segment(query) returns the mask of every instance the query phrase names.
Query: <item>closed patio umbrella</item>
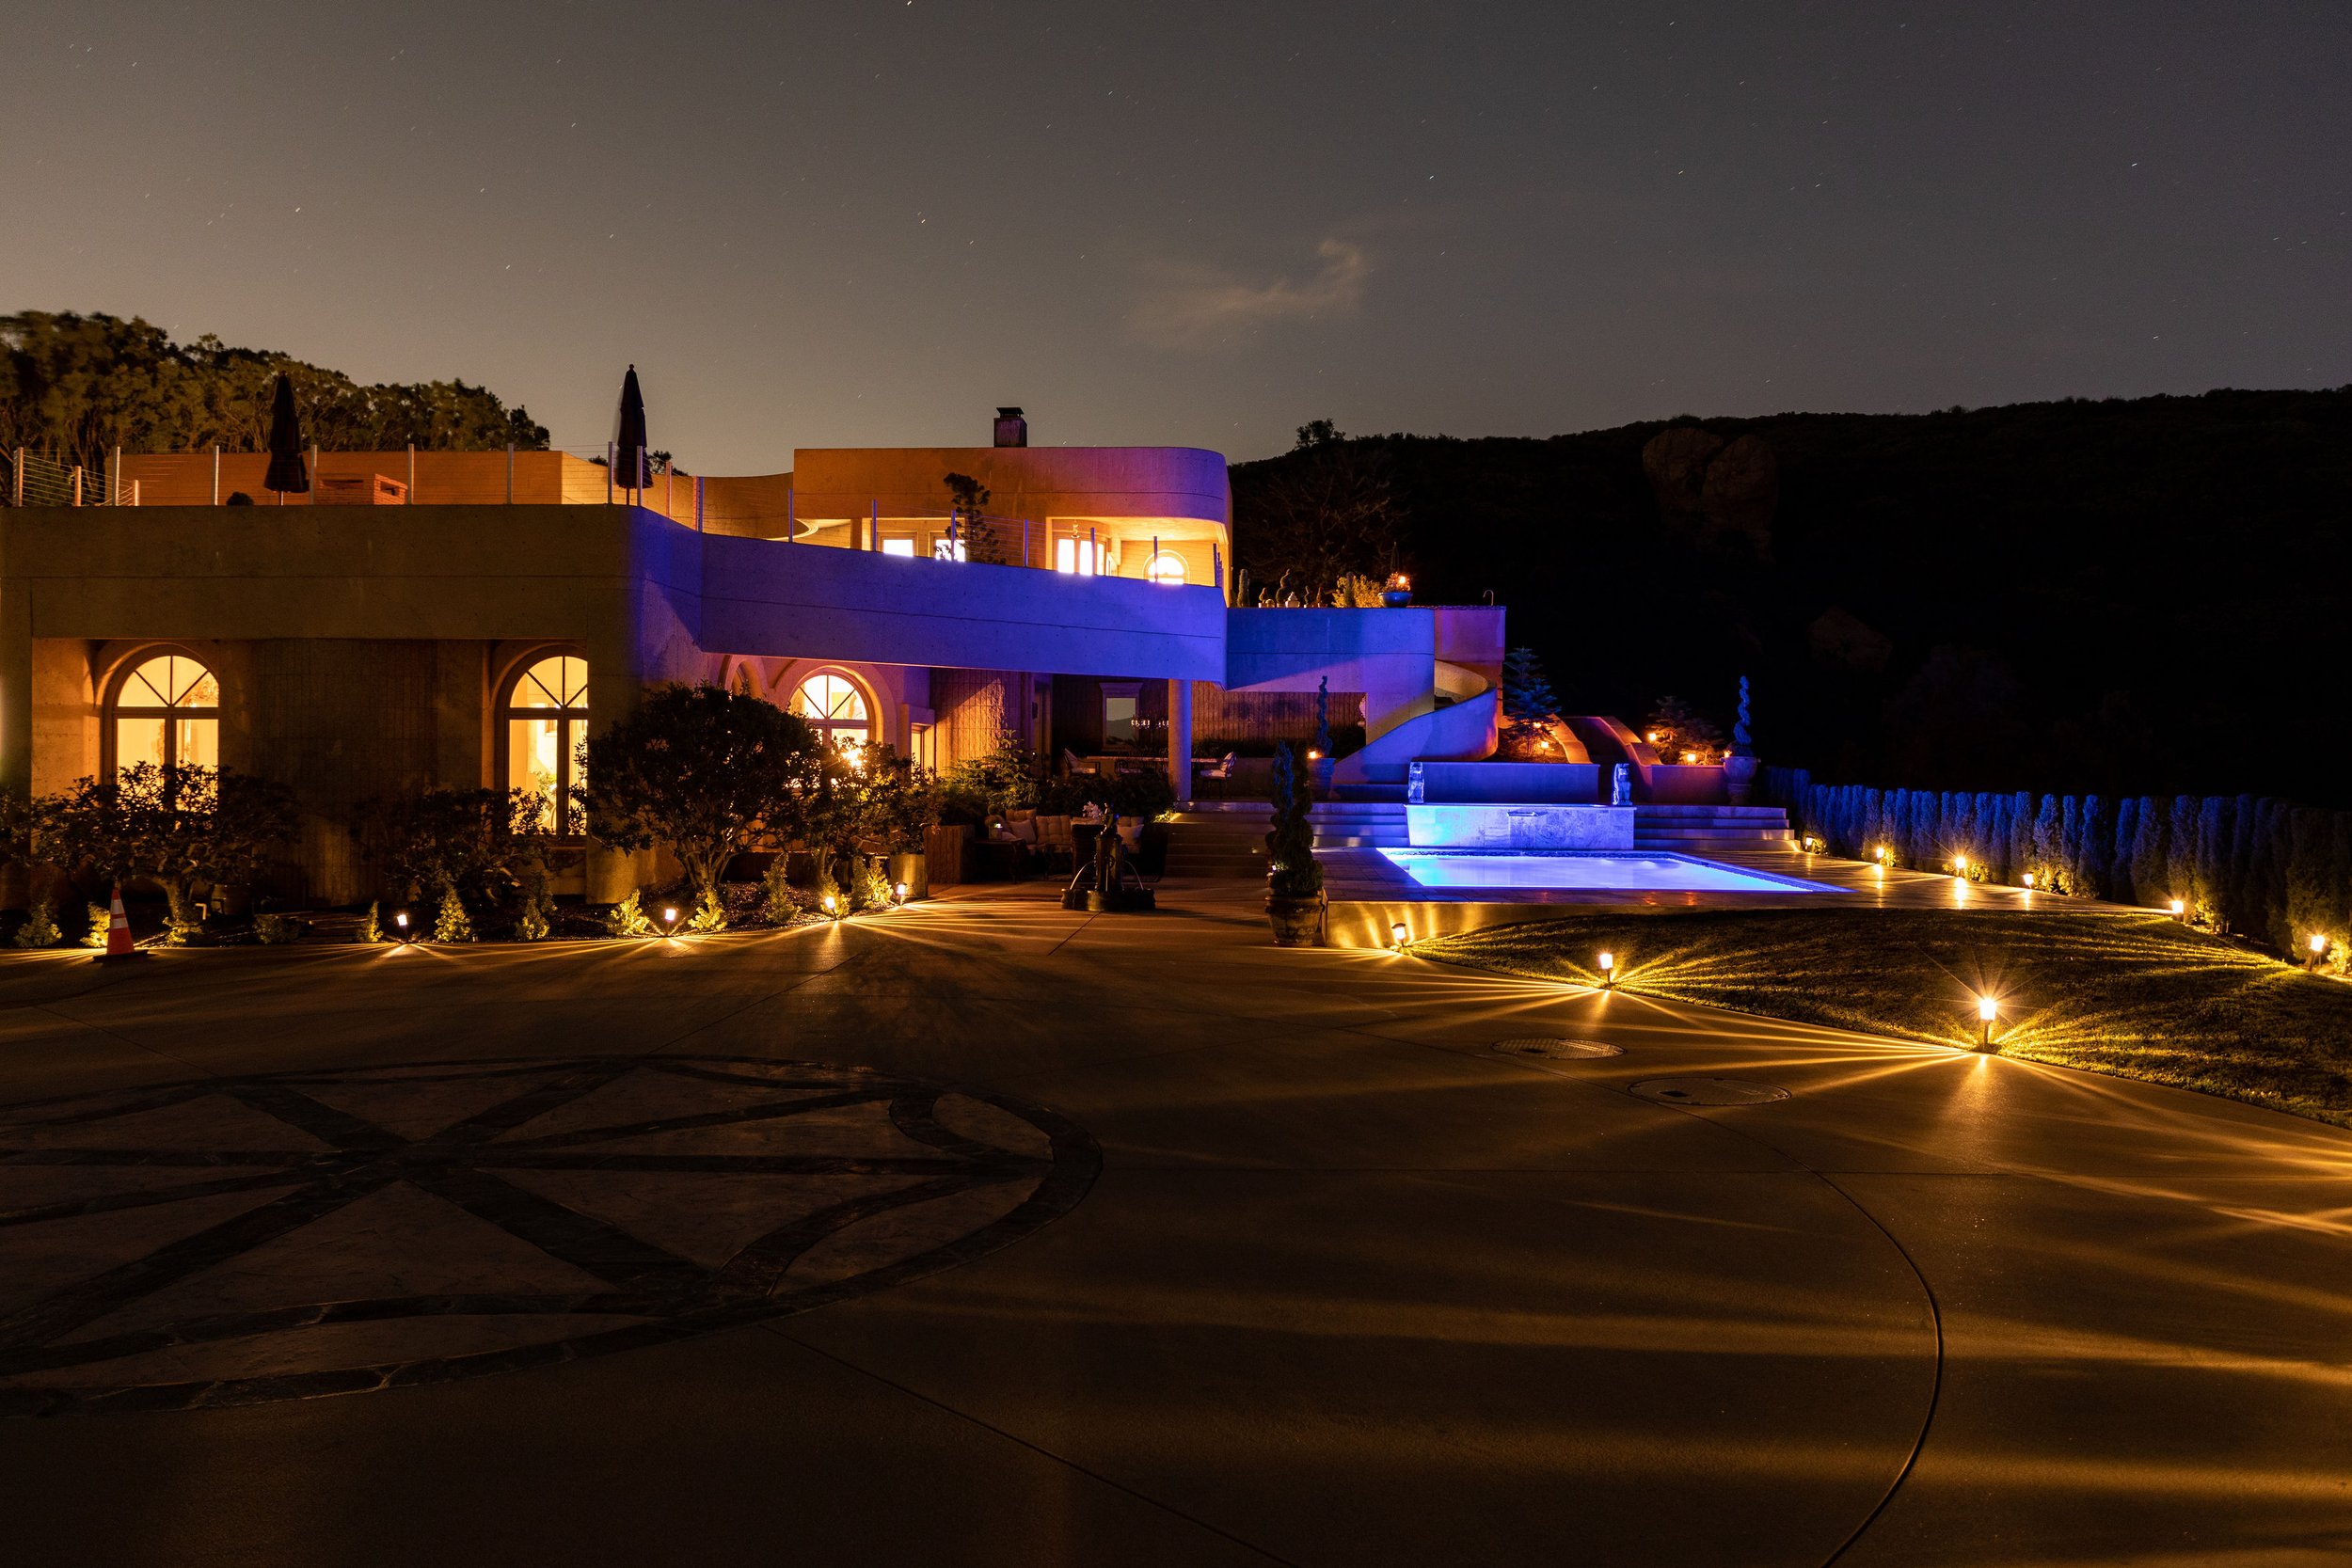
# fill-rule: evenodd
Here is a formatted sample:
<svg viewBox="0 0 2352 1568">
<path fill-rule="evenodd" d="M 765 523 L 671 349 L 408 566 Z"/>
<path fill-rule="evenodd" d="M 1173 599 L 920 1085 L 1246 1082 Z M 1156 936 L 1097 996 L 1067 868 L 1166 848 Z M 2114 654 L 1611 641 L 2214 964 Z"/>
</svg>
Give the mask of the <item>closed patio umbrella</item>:
<svg viewBox="0 0 2352 1568">
<path fill-rule="evenodd" d="M 280 506 L 286 493 L 308 493 L 310 487 L 298 424 L 293 388 L 288 377 L 282 372 L 277 379 L 268 444 L 270 457 L 263 486 L 278 493 Z"/>
<path fill-rule="evenodd" d="M 638 379 L 632 363 L 626 373 L 620 400 L 613 464 L 613 483 L 618 487 L 640 492 L 649 483 L 646 417 Z"/>
</svg>

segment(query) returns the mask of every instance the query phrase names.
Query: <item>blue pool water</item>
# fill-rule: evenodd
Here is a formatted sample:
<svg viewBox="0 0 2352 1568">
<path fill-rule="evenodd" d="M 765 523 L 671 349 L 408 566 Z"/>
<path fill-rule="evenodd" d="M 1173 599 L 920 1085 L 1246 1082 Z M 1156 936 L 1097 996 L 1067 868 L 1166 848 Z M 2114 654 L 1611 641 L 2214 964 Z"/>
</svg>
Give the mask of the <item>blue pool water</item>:
<svg viewBox="0 0 2352 1568">
<path fill-rule="evenodd" d="M 1448 889 L 1479 888 L 1704 891 L 1752 893 L 1835 893 L 1834 887 L 1674 854 L 1549 852 L 1385 848 L 1379 852 L 1408 874 L 1419 886 Z"/>
</svg>

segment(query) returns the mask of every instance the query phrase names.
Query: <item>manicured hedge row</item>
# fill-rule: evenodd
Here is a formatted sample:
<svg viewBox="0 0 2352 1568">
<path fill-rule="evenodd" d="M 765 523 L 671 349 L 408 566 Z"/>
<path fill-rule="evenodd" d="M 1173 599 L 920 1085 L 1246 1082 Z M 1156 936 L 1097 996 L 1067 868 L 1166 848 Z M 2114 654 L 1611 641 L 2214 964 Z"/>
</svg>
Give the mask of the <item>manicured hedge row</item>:
<svg viewBox="0 0 2352 1568">
<path fill-rule="evenodd" d="M 2019 883 L 2031 872 L 2038 889 L 2159 908 L 2179 897 L 2198 923 L 2299 954 L 2311 933 L 2324 933 L 2340 952 L 2352 927 L 2352 813 L 2311 808 L 2260 796 L 2105 797 L 1926 791 L 1817 784 L 1805 769 L 1765 768 L 1763 798 L 1788 810 L 1801 835 L 1820 838 L 1831 852 L 1867 861 L 1883 845 L 1892 863 L 1940 870 L 1963 855 L 1992 880 Z"/>
</svg>

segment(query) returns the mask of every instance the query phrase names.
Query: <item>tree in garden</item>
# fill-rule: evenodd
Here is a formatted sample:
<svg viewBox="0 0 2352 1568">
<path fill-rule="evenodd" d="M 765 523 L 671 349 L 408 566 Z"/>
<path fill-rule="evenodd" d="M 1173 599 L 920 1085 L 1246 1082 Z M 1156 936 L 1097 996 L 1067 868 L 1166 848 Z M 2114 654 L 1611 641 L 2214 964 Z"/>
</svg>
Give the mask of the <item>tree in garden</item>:
<svg viewBox="0 0 2352 1568">
<path fill-rule="evenodd" d="M 696 894 L 715 896 L 718 880 L 729 859 L 804 790 L 829 753 L 806 721 L 760 699 L 711 686 L 671 683 L 649 690 L 634 711 L 585 743 L 583 800 L 590 832 L 599 842 L 619 849 L 668 848 L 678 860 Z"/>
<path fill-rule="evenodd" d="M 68 866 L 87 865 L 112 884 L 145 876 L 165 891 L 175 941 L 197 927 L 196 894 L 218 884 L 249 882 L 296 832 L 292 795 L 279 784 L 252 776 L 198 766 L 163 766 L 141 762 L 103 782 L 87 777 L 44 810 L 39 841 L 42 856 Z"/>
<path fill-rule="evenodd" d="M 864 838 L 879 842 L 889 853 L 921 853 L 929 832 L 939 820 L 940 792 L 932 775 L 885 744 L 873 744 L 862 751 L 858 778 L 860 803 L 858 827 Z"/>
<path fill-rule="evenodd" d="M 2106 896 L 2115 901 L 2128 903 L 2134 900 L 2133 864 L 2141 803 L 2139 798 L 2125 796 L 2117 806 L 2108 874 L 2106 883 Z"/>
<path fill-rule="evenodd" d="M 518 891 L 526 894 L 546 884 L 556 848 L 544 798 L 528 791 L 427 787 L 407 795 L 363 800 L 353 813 L 354 834 L 386 887 L 399 899 L 437 899 L 452 892 L 485 902 L 500 901 Z"/>
<path fill-rule="evenodd" d="M 2108 867 L 2105 846 L 2111 842 L 2113 828 L 2102 798 L 2096 794 L 2084 797 L 2076 808 L 2071 891 L 2081 897 L 2103 897 L 2108 887 Z"/>
<path fill-rule="evenodd" d="M 1553 750 L 1548 726 L 1557 716 L 1559 702 L 1534 651 L 1527 646 L 1509 650 L 1502 672 L 1502 702 L 1504 723 L 1502 751 L 1508 756 L 1539 760 Z"/>
</svg>

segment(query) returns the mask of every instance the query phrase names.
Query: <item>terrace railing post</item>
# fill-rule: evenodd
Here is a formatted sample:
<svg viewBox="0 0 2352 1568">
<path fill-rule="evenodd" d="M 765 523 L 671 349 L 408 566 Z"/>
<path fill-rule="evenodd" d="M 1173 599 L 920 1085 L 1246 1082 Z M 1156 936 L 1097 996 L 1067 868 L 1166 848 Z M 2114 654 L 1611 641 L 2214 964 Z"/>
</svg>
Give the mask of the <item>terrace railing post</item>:
<svg viewBox="0 0 2352 1568">
<path fill-rule="evenodd" d="M 72 468 L 72 505 L 78 509 L 83 503 L 83 468 L 79 464 Z"/>
<path fill-rule="evenodd" d="M 506 488 L 506 504 L 513 505 L 515 501 L 515 460 L 516 447 L 511 443 L 507 446 L 505 484 Z"/>
<path fill-rule="evenodd" d="M 406 488 L 404 494 L 404 505 L 413 505 L 416 486 L 416 453 L 414 442 L 410 441 L 406 446 Z M 510 447 L 510 460 L 509 499 L 511 502 L 511 451 Z"/>
<path fill-rule="evenodd" d="M 693 483 L 694 526 L 698 533 L 705 531 L 704 496 L 704 483 L 702 475 L 695 475 Z"/>
<path fill-rule="evenodd" d="M 124 488 L 122 463 L 122 450 L 119 444 L 113 450 L 111 471 L 108 477 L 109 482 L 106 487 L 106 504 L 113 506 L 121 506 Z"/>
<path fill-rule="evenodd" d="M 220 487 L 221 448 L 217 444 L 213 448 L 212 460 L 212 504 L 216 507 L 221 504 Z"/>
<path fill-rule="evenodd" d="M 786 539 L 787 544 L 795 542 L 797 533 L 796 515 L 796 492 L 788 487 L 787 496 L 787 529 Z"/>
<path fill-rule="evenodd" d="M 1022 538 L 1022 563 L 1025 568 L 1030 567 L 1032 563 L 1030 539 L 1030 520 L 1024 517 L 1021 521 Z"/>
<path fill-rule="evenodd" d="M 613 466 L 615 459 L 615 443 L 608 441 L 606 471 L 607 481 L 606 486 L 607 491 L 606 505 L 611 506 L 613 501 Z"/>
<path fill-rule="evenodd" d="M 14 450 L 13 467 L 13 504 L 19 508 L 24 507 L 24 449 L 20 446 Z"/>
<path fill-rule="evenodd" d="M 320 447 L 315 441 L 310 451 L 310 491 L 305 504 L 317 505 L 320 489 Z"/>
</svg>

